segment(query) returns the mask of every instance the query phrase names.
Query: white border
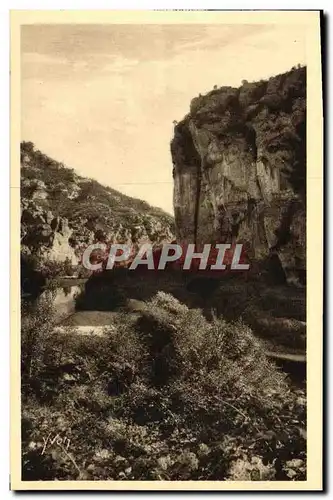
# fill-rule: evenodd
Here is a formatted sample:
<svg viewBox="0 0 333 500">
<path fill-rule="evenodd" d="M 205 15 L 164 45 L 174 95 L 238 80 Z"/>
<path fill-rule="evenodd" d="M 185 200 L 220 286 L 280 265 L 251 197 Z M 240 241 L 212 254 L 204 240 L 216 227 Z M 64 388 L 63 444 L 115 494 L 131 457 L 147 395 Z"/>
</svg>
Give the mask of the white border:
<svg viewBox="0 0 333 500">
<path fill-rule="evenodd" d="M 9 10 L 46 9 L 108 9 L 136 10 L 157 9 L 217 9 L 223 7 L 223 10 L 232 9 L 261 9 L 265 10 L 284 9 L 315 9 L 322 8 L 329 13 L 332 9 L 331 4 L 328 0 L 320 3 L 308 1 L 290 1 L 282 0 L 275 2 L 254 1 L 250 3 L 238 0 L 218 2 L 210 0 L 202 1 L 177 1 L 172 0 L 155 2 L 146 0 L 141 0 L 139 6 L 137 2 L 127 0 L 117 1 L 96 0 L 92 1 L 83 0 L 72 2 L 70 6 L 66 0 L 49 0 L 46 6 L 45 1 L 17 1 L 3 1 L 0 8 L 0 41 L 1 73 L 2 77 L 0 81 L 1 87 L 0 97 L 1 101 L 1 112 L 0 116 L 1 124 L 2 166 L 0 170 L 1 180 L 0 184 L 2 205 L 6 208 L 2 211 L 1 232 L 4 236 L 1 250 L 2 292 L 1 296 L 2 320 L 1 351 L 3 358 L 1 364 L 2 393 L 5 401 L 9 403 L 9 333 L 9 295 L 8 291 L 9 275 L 9 138 L 9 70 Z M 9 430 L 8 405 L 7 410 L 2 412 L 1 431 L 0 437 L 3 454 L 7 458 L 6 462 L 2 461 L 0 470 L 2 498 L 11 495 L 8 489 L 9 485 L 8 440 Z M 327 206 L 327 211 L 333 213 L 333 198 L 329 196 Z M 326 164 L 327 176 L 326 181 L 331 187 L 331 177 L 329 173 L 332 165 Z M 330 44 L 327 48 L 328 56 L 327 62 L 331 62 L 332 49 Z M 331 146 L 328 141 L 326 162 L 330 159 Z M 330 107 L 326 117 L 327 123 L 332 117 L 332 108 Z M 327 472 L 327 479 L 331 476 L 332 468 L 330 463 Z M 329 380 L 331 383 L 333 376 L 333 370 L 329 369 Z M 332 283 L 332 273 L 329 272 L 329 283 Z M 63 497 L 69 497 L 70 493 L 62 493 Z M 88 496 L 94 496 L 97 492 L 91 492 Z M 173 496 L 180 497 L 181 493 L 177 493 Z M 48 496 L 47 491 L 40 496 Z M 34 492 L 26 494 L 33 497 Z M 333 232 L 329 231 L 330 236 L 329 241 Z M 329 306 L 327 310 L 333 310 Z M 332 443 L 330 439 L 330 450 Z M 132 492 L 130 496 L 136 495 Z"/>
</svg>

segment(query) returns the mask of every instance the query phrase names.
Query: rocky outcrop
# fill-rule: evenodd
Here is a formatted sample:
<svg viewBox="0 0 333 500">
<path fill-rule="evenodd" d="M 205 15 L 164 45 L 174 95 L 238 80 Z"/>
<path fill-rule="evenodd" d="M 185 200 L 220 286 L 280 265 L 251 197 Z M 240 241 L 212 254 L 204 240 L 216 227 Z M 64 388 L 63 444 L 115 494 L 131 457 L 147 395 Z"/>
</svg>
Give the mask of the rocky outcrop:
<svg viewBox="0 0 333 500">
<path fill-rule="evenodd" d="M 67 263 L 73 266 L 77 266 L 87 245 L 95 242 L 139 244 L 148 242 L 158 246 L 165 241 L 170 242 L 174 237 L 174 222 L 171 216 L 160 209 L 149 206 L 146 202 L 126 196 L 93 180 L 81 177 L 72 170 L 53 160 L 36 149 L 32 143 L 24 141 L 21 145 L 21 248 L 23 256 L 33 257 L 41 268 L 48 263 Z"/>
<path fill-rule="evenodd" d="M 246 243 L 250 259 L 268 266 L 269 271 L 283 279 L 298 285 L 304 284 L 306 260 L 305 248 L 306 230 L 305 192 L 306 122 L 306 69 L 299 67 L 268 80 L 252 83 L 244 81 L 240 88 L 222 87 L 192 100 L 189 114 L 180 122 L 176 124 L 171 149 L 173 162 L 175 223 L 178 241 L 186 243 L 195 242 L 199 248 L 203 243 L 228 242 Z"/>
<path fill-rule="evenodd" d="M 36 198 L 34 198 L 30 201 L 26 200 L 22 200 L 21 224 L 21 247 L 23 255 L 35 255 L 40 262 L 68 262 L 73 266 L 77 265 L 79 261 L 74 248 L 70 245 L 70 241 L 73 231 L 69 227 L 67 219 L 54 216 L 50 210 L 46 210 L 35 204 Z"/>
</svg>

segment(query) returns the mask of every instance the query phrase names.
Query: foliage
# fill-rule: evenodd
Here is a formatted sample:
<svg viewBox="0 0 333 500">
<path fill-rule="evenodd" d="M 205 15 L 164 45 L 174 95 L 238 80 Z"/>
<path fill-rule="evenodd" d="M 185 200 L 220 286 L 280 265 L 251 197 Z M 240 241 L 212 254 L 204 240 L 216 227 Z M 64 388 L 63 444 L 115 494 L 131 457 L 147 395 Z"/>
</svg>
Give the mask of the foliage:
<svg viewBox="0 0 333 500">
<path fill-rule="evenodd" d="M 156 480 L 227 480 L 305 479 L 305 442 L 304 438 L 305 400 L 299 391 L 292 390 L 285 377 L 266 357 L 261 342 L 254 337 L 250 329 L 240 322 L 228 323 L 221 319 L 206 320 L 199 310 L 191 310 L 170 295 L 159 292 L 139 315 L 119 314 L 101 337 L 59 334 L 46 335 L 41 315 L 30 323 L 38 332 L 38 338 L 45 338 L 48 355 L 35 357 L 33 373 L 39 374 L 45 386 L 23 385 L 22 441 L 23 445 L 23 479 Z M 64 437 L 70 440 L 69 448 L 65 446 Z M 49 442 L 58 434 L 58 441 Z M 24 353 L 28 344 L 22 343 Z"/>
<path fill-rule="evenodd" d="M 24 382 L 29 383 L 37 379 L 44 363 L 44 356 L 46 356 L 54 324 L 54 313 L 52 297 L 52 291 L 47 290 L 44 294 L 40 296 L 37 302 L 33 302 L 23 301 L 21 305 L 21 363 L 22 377 Z"/>
<path fill-rule="evenodd" d="M 33 297 L 36 297 L 40 295 L 45 287 L 55 289 L 58 285 L 58 278 L 65 276 L 72 276 L 74 272 L 74 268 L 71 262 L 68 258 L 63 261 L 50 260 L 48 261 L 42 261 L 34 254 L 27 254 L 21 253 L 21 289 L 23 293 L 27 293 Z"/>
<path fill-rule="evenodd" d="M 67 218 L 71 226 L 75 229 L 77 221 L 81 219 L 85 223 L 99 224 L 102 229 L 114 229 L 115 225 L 121 223 L 125 226 L 141 222 L 145 225 L 151 218 L 155 218 L 168 227 L 173 228 L 173 220 L 171 216 L 159 208 L 152 207 L 145 201 L 127 196 L 109 187 L 102 185 L 96 181 L 79 176 L 74 171 L 37 150 L 32 142 L 21 142 L 21 180 L 29 179 L 36 181 L 43 181 L 48 196 L 45 202 L 54 215 Z"/>
</svg>

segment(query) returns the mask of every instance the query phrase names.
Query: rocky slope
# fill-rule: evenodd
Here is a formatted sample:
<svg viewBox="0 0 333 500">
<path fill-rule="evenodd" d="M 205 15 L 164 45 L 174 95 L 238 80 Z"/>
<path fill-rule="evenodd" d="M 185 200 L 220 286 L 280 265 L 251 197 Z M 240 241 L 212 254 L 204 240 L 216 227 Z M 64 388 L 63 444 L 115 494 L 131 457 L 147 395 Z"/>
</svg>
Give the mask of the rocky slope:
<svg viewBox="0 0 333 500">
<path fill-rule="evenodd" d="M 194 242 L 199 246 L 205 242 L 247 243 L 250 260 L 264 264 L 277 281 L 304 285 L 306 260 L 305 248 L 306 228 L 305 196 L 306 116 L 306 68 L 299 66 L 286 73 L 275 76 L 266 81 L 250 83 L 244 80 L 240 88 L 225 87 L 217 88 L 192 100 L 189 114 L 180 122 L 176 124 L 171 149 L 174 168 L 174 205 L 177 239 L 183 242 Z"/>
<path fill-rule="evenodd" d="M 146 202 L 129 197 L 108 187 L 104 187 L 96 181 L 79 176 L 74 171 L 55 161 L 36 149 L 32 143 L 24 141 L 21 145 L 21 247 L 23 257 L 31 256 L 42 265 L 65 262 L 76 266 L 86 245 L 98 241 L 111 243 L 115 242 L 139 244 L 143 242 L 150 242 L 157 245 L 173 239 L 173 217 L 159 209 L 149 206 Z"/>
</svg>

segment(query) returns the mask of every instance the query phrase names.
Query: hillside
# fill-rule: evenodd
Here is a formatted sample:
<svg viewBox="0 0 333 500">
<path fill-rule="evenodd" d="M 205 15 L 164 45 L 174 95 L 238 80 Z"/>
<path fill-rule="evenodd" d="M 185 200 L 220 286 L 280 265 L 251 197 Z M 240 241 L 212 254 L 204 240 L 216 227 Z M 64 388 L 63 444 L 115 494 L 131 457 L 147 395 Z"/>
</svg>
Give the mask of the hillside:
<svg viewBox="0 0 333 500">
<path fill-rule="evenodd" d="M 173 238 L 173 217 L 158 208 L 152 207 L 144 201 L 127 196 L 109 187 L 104 186 L 94 180 L 77 175 L 75 171 L 52 159 L 40 151 L 30 142 L 21 142 L 21 247 L 23 256 L 32 256 L 41 264 L 66 262 L 75 265 L 79 262 L 81 250 L 88 244 L 99 241 L 140 244 L 145 241 L 158 245 Z"/>
</svg>

